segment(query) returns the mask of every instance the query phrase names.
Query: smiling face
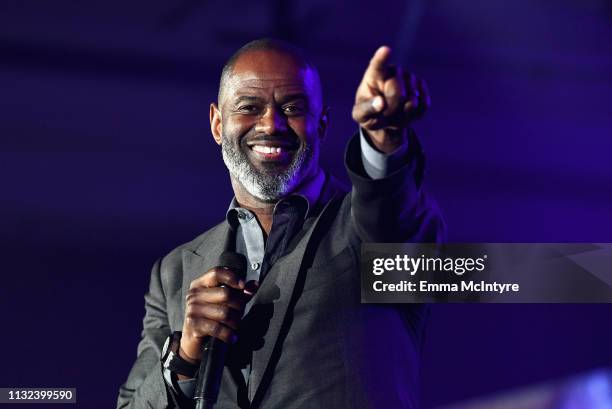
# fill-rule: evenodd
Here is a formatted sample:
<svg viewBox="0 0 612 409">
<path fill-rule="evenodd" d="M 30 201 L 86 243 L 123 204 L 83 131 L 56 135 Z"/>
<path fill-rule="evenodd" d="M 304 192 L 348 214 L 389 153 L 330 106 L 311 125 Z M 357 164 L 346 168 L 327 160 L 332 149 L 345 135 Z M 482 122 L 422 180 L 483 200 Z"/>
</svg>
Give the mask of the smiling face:
<svg viewBox="0 0 612 409">
<path fill-rule="evenodd" d="M 211 103 L 211 129 L 216 142 L 221 145 L 223 157 L 233 182 L 237 182 L 251 195 L 263 202 L 274 202 L 291 193 L 318 170 L 319 144 L 325 133 L 327 125 L 327 110 L 323 109 L 320 83 L 317 73 L 295 55 L 279 50 L 267 49 L 246 52 L 238 57 L 228 75 L 222 82 L 218 106 Z"/>
</svg>

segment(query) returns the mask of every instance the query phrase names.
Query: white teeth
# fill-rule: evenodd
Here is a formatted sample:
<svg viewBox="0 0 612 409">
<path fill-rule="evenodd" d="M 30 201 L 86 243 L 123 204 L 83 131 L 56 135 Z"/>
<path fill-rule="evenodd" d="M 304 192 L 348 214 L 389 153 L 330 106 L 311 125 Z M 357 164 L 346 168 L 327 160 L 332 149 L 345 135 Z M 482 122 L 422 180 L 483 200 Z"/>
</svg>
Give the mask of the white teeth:
<svg viewBox="0 0 612 409">
<path fill-rule="evenodd" d="M 273 147 L 257 145 L 253 145 L 253 150 L 260 153 L 280 153 L 282 152 L 282 148 L 278 147 Z"/>
</svg>

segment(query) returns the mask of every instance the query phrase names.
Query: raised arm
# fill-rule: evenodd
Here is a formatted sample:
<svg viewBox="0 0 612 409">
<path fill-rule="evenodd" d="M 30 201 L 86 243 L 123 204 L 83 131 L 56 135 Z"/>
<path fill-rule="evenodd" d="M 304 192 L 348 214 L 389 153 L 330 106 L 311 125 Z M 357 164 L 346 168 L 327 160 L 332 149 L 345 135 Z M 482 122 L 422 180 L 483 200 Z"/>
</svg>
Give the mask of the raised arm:
<svg viewBox="0 0 612 409">
<path fill-rule="evenodd" d="M 425 82 L 398 66 L 389 63 L 390 49 L 385 46 L 379 48 L 371 59 L 356 93 L 353 116 L 360 128 L 360 134 L 352 138 L 348 145 L 345 158 L 347 169 L 353 185 L 352 198 L 352 214 L 358 235 L 365 242 L 440 242 L 445 240 L 445 226 L 435 202 L 427 197 L 421 187 L 424 167 L 424 157 L 419 141 L 409 127 L 412 121 L 421 117 L 430 105 L 430 97 Z"/>
</svg>

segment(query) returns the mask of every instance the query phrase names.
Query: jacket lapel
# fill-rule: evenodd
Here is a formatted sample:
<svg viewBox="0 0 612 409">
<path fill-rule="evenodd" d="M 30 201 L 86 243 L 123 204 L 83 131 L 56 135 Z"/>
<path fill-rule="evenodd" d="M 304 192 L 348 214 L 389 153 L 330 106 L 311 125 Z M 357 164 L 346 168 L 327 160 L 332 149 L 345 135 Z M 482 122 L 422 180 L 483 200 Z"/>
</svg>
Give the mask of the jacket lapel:
<svg viewBox="0 0 612 409">
<path fill-rule="evenodd" d="M 258 397 L 265 392 L 265 385 L 260 392 L 259 390 L 266 373 L 274 370 L 275 363 L 274 350 L 282 341 L 283 336 L 279 336 L 287 315 L 288 309 L 291 303 L 299 273 L 303 270 L 304 255 L 308 248 L 312 236 L 326 213 L 330 211 L 331 204 L 336 192 L 327 188 L 327 195 L 324 199 L 325 206 L 316 219 L 310 226 L 294 249 L 285 256 L 279 259 L 269 271 L 253 299 L 253 306 L 250 313 L 257 314 L 258 310 L 263 312 L 262 316 L 270 318 L 267 323 L 255 321 L 259 325 L 267 325 L 268 327 L 265 333 L 263 343 L 260 348 L 253 350 L 251 374 L 248 388 L 249 400 L 253 401 L 258 393 Z"/>
</svg>

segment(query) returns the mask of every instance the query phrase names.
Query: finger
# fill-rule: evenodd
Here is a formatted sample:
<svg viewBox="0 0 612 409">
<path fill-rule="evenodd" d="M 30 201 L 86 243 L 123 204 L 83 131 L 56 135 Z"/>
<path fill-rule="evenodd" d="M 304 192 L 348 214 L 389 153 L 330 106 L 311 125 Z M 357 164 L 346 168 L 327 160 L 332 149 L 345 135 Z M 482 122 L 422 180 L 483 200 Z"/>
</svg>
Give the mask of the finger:
<svg viewBox="0 0 612 409">
<path fill-rule="evenodd" d="M 428 88 L 426 82 L 421 79 L 416 80 L 417 85 L 417 89 L 416 96 L 409 101 L 404 106 L 404 112 L 405 116 L 409 119 L 414 119 L 421 118 L 429 108 L 431 104 L 431 100 Z"/>
<path fill-rule="evenodd" d="M 370 99 L 364 100 L 360 102 L 356 102 L 353 108 L 352 115 L 354 120 L 360 124 L 362 124 L 378 116 L 384 110 L 386 106 L 384 98 L 381 96 L 376 96 Z"/>
<path fill-rule="evenodd" d="M 408 118 L 412 118 L 415 114 L 419 105 L 420 91 L 418 87 L 417 77 L 411 72 L 407 72 L 404 74 L 404 78 L 407 85 L 407 96 L 405 101 L 403 105 L 403 111 L 404 117 Z"/>
<path fill-rule="evenodd" d="M 204 318 L 220 322 L 237 331 L 238 325 L 241 319 L 242 315 L 241 311 L 233 309 L 226 305 L 207 303 L 191 303 L 186 306 L 185 316 L 194 319 Z"/>
<path fill-rule="evenodd" d="M 246 303 L 252 296 L 241 291 L 227 287 L 217 287 L 209 288 L 195 287 L 197 288 L 190 289 L 186 297 L 186 304 L 208 303 L 221 304 L 225 305 L 237 311 L 241 311 Z"/>
<path fill-rule="evenodd" d="M 214 337 L 224 342 L 234 344 L 237 340 L 237 335 L 235 331 L 229 327 L 217 321 L 211 320 L 204 318 L 193 318 L 187 317 L 188 325 L 186 328 L 189 337 L 198 338 L 202 338 L 208 336 Z"/>
<path fill-rule="evenodd" d="M 196 279 L 190 284 L 190 288 L 197 287 L 215 287 L 221 285 L 226 285 L 233 288 L 240 289 L 244 289 L 244 281 L 234 272 L 230 269 L 222 267 L 214 267 L 203 274 L 203 275 Z"/>
<path fill-rule="evenodd" d="M 404 79 L 406 86 L 407 100 L 414 100 L 417 102 L 420 95 L 420 90 L 418 86 L 418 80 L 415 74 L 411 72 L 404 72 Z"/>
<path fill-rule="evenodd" d="M 391 54 L 391 49 L 387 46 L 380 46 L 376 51 L 371 59 L 364 75 L 364 77 L 371 81 L 375 79 L 384 79 L 385 74 L 386 66 Z"/>
<path fill-rule="evenodd" d="M 387 107 L 384 111 L 384 116 L 389 116 L 397 112 L 401 108 L 400 104 L 402 104 L 406 97 L 406 88 L 401 67 L 393 67 L 394 75 L 390 78 L 384 81 L 383 93 Z"/>
</svg>

